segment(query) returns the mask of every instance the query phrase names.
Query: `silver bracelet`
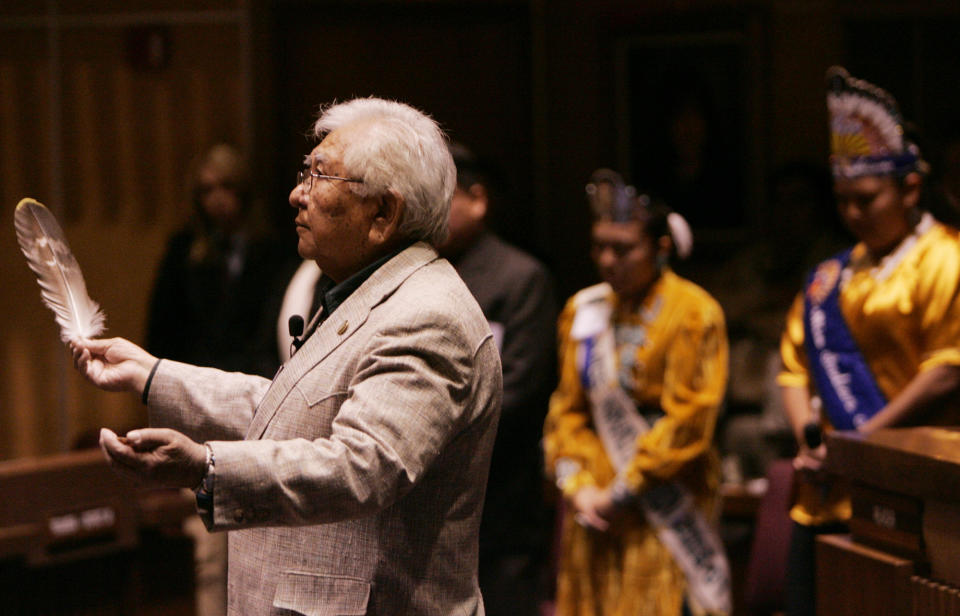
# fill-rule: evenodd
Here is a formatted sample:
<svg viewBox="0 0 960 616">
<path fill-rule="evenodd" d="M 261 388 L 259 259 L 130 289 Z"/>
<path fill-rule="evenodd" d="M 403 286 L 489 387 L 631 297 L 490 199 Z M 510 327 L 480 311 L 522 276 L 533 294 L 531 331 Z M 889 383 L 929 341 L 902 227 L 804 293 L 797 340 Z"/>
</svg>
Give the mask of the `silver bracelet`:
<svg viewBox="0 0 960 616">
<path fill-rule="evenodd" d="M 199 484 L 194 490 L 196 493 L 202 491 L 208 494 L 212 493 L 213 489 L 213 478 L 215 467 L 215 457 L 212 448 L 208 443 L 204 443 L 206 451 L 205 472 Z"/>
</svg>

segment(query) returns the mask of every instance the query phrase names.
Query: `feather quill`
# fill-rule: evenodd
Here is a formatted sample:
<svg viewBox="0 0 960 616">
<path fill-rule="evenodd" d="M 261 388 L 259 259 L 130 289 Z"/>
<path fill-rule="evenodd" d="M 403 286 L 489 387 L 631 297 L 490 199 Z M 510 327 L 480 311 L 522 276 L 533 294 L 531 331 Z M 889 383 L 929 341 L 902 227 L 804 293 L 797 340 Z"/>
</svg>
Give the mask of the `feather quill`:
<svg viewBox="0 0 960 616">
<path fill-rule="evenodd" d="M 103 333 L 105 316 L 98 304 L 89 297 L 79 264 L 70 249 L 62 230 L 52 213 L 42 204 L 32 199 L 27 198 L 20 200 L 15 212 L 15 229 L 20 247 L 26 257 L 29 266 L 37 275 L 43 301 L 54 312 L 56 321 L 61 328 L 60 337 L 65 343 L 72 338 L 91 338 Z"/>
</svg>

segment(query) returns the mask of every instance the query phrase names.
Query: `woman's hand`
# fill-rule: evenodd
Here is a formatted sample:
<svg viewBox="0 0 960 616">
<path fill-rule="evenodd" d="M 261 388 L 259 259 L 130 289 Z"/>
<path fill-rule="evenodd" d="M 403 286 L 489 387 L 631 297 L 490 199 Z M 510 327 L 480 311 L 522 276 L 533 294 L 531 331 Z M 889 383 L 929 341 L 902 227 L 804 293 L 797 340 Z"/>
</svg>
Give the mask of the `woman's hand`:
<svg viewBox="0 0 960 616">
<path fill-rule="evenodd" d="M 793 466 L 796 471 L 804 475 L 807 480 L 814 481 L 818 481 L 823 479 L 825 473 L 824 466 L 827 455 L 826 444 L 821 444 L 817 447 L 812 449 L 802 445 L 793 461 Z"/>
<path fill-rule="evenodd" d="M 591 485 L 587 485 L 576 492 L 571 500 L 575 519 L 582 526 L 603 532 L 608 530 L 616 512 L 616 506 L 612 497 L 612 493 L 609 488 L 603 489 Z"/>
</svg>

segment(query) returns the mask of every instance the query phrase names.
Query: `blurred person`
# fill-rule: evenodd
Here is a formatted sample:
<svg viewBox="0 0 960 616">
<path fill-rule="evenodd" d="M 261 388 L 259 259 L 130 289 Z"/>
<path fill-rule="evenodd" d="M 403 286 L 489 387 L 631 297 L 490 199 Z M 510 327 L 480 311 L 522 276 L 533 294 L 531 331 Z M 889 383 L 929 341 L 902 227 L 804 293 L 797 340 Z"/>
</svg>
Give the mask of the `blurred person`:
<svg viewBox="0 0 960 616">
<path fill-rule="evenodd" d="M 728 361 L 724 316 L 718 303 L 699 287 L 675 274 L 668 265 L 672 255 L 687 256 L 692 248 L 690 229 L 679 215 L 627 186 L 615 171 L 597 170 L 586 188 L 594 215 L 592 256 L 605 282 L 580 291 L 568 301 L 559 318 L 560 383 L 552 397 L 544 431 L 546 465 L 566 500 L 556 597 L 557 615 L 639 614 L 729 613 L 730 607 L 729 569 L 713 521 L 718 508 L 719 458 L 711 442 L 726 386 Z"/>
<path fill-rule="evenodd" d="M 256 330 L 263 317 L 265 302 L 264 288 L 274 277 L 286 254 L 275 239 L 261 229 L 258 221 L 251 215 L 253 203 L 248 170 L 239 152 L 230 145 L 218 144 L 203 154 L 191 172 L 190 191 L 193 207 L 189 223 L 170 238 L 154 284 L 149 310 L 146 349 L 153 354 L 175 360 L 271 377 L 276 366 L 263 364 L 256 350 Z"/>
<path fill-rule="evenodd" d="M 229 613 L 483 614 L 483 605 L 477 582 L 478 533 L 483 496 L 501 400 L 500 361 L 491 331 L 474 299 L 449 264 L 433 248 L 444 240 L 456 172 L 442 131 L 430 117 L 402 103 L 367 97 L 324 108 L 313 129 L 320 142 L 306 158 L 289 199 L 294 209 L 300 256 L 313 259 L 332 284 L 289 359 L 271 380 L 159 359 L 124 339 L 71 340 L 76 366 L 93 384 L 108 390 L 137 392 L 148 406 L 151 426 L 119 436 L 104 428 L 100 444 L 115 470 L 149 482 L 196 489 L 198 511 L 210 531 L 229 531 Z"/>
<path fill-rule="evenodd" d="M 833 187 L 839 213 L 858 241 L 855 246 L 815 266 L 790 309 L 781 343 L 783 369 L 778 378 L 786 413 L 799 449 L 793 464 L 798 473 L 795 501 L 790 513 L 794 523 L 788 560 L 786 599 L 787 614 L 815 614 L 815 535 L 843 531 L 852 513 L 847 486 L 822 473 L 827 451 L 821 439 L 822 430 L 856 430 L 866 434 L 879 428 L 940 421 L 945 402 L 960 391 L 960 237 L 956 229 L 943 225 L 917 207 L 927 167 L 917 146 L 905 136 L 902 117 L 893 96 L 872 84 L 852 77 L 843 68 L 833 67 L 827 72 Z"/>
<path fill-rule="evenodd" d="M 183 228 L 170 237 L 154 283 L 148 316 L 146 349 L 157 356 L 229 370 L 240 370 L 268 376 L 277 368 L 261 362 L 255 345 L 256 328 L 265 305 L 262 289 L 281 262 L 282 252 L 272 237 L 259 230 L 251 215 L 253 204 L 248 170 L 240 153 L 230 144 L 217 144 L 203 153 L 192 166 L 189 181 L 189 195 L 192 205 L 190 220 Z M 217 616 L 226 613 L 226 573 L 227 547 L 225 534 L 208 534 L 199 518 L 193 517 L 185 521 L 185 532 L 194 540 L 195 552 L 197 612 L 199 616 Z"/>
<path fill-rule="evenodd" d="M 503 398 L 501 416 L 493 453 L 480 533 L 480 585 L 488 615 L 538 614 L 538 599 L 543 599 L 551 520 L 546 508 L 541 469 L 542 461 L 539 443 L 549 395 L 555 385 L 555 327 L 557 309 L 552 278 L 540 261 L 502 240 L 486 226 L 486 219 L 496 203 L 495 186 L 489 170 L 465 145 L 454 143 L 450 147 L 457 170 L 457 183 L 451 203 L 449 237 L 438 251 L 452 263 L 478 302 L 494 334 L 500 352 L 503 374 Z"/>
</svg>

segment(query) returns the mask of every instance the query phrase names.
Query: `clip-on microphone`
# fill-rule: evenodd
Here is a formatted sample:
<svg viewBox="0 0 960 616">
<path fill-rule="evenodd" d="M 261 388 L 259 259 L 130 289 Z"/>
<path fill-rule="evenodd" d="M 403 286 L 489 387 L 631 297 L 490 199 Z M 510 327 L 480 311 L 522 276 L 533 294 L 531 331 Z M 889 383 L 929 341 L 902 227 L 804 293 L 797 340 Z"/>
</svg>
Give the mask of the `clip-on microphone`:
<svg viewBox="0 0 960 616">
<path fill-rule="evenodd" d="M 292 315 L 288 321 L 288 327 L 289 335 L 293 338 L 292 345 L 294 351 L 298 350 L 303 344 L 305 340 L 298 338 L 303 334 L 304 328 L 304 320 L 302 316 L 298 315 Z"/>
</svg>

